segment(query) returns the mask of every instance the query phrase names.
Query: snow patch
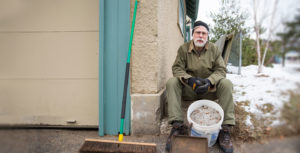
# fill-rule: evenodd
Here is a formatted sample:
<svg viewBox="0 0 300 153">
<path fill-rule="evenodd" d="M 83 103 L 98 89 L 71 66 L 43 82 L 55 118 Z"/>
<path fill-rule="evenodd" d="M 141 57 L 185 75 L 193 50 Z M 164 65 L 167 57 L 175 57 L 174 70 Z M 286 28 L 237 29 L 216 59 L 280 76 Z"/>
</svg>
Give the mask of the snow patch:
<svg viewBox="0 0 300 153">
<path fill-rule="evenodd" d="M 300 83 L 300 64 L 287 64 L 284 68 L 280 65 L 273 65 L 273 68 L 265 67 L 263 69 L 263 74 L 257 74 L 258 66 L 252 65 L 246 67 L 242 67 L 241 75 L 233 74 L 227 74 L 227 78 L 232 81 L 234 88 L 233 96 L 235 103 L 244 102 L 249 101 L 249 106 L 243 106 L 247 112 L 250 112 L 254 114 L 259 118 L 264 117 L 272 117 L 277 118 L 273 121 L 272 126 L 280 124 L 279 119 L 281 109 L 284 103 L 289 101 L 290 96 L 288 91 L 292 91 L 296 93 L 300 93 L 299 89 Z M 250 116 L 246 120 L 246 125 L 251 125 Z M 271 106 L 267 112 L 261 111 L 265 109 L 265 106 Z"/>
</svg>

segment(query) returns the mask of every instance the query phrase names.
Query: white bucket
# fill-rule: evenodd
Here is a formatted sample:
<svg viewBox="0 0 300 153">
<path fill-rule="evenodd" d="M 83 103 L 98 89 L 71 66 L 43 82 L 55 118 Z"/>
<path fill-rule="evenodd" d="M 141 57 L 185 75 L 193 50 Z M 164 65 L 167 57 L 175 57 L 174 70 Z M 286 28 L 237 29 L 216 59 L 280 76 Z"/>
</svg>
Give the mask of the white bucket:
<svg viewBox="0 0 300 153">
<path fill-rule="evenodd" d="M 208 140 L 208 146 L 210 147 L 214 145 L 218 137 L 219 131 L 221 129 L 221 125 L 223 121 L 224 116 L 224 112 L 220 105 L 215 102 L 208 100 L 199 100 L 197 101 L 196 101 L 189 106 L 187 113 L 187 119 L 190 125 L 190 123 L 192 123 L 191 134 L 191 136 L 206 137 Z M 216 110 L 220 113 L 221 117 L 221 120 L 216 124 L 209 126 L 202 126 L 198 124 L 191 119 L 190 114 L 196 109 L 204 105 L 205 105 L 212 108 Z"/>
</svg>

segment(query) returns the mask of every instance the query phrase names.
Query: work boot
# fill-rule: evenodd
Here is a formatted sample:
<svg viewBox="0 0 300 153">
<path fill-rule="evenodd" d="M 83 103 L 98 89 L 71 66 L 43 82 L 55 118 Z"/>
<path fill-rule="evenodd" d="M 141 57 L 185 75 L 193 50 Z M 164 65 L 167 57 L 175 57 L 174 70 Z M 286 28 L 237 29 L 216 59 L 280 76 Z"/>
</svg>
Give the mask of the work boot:
<svg viewBox="0 0 300 153">
<path fill-rule="evenodd" d="M 231 129 L 230 125 L 222 125 L 222 129 L 220 130 L 218 142 L 219 142 L 220 147 L 224 152 L 225 153 L 233 153 L 233 145 L 231 141 L 230 132 L 230 127 Z"/>
<path fill-rule="evenodd" d="M 187 126 L 183 124 L 183 121 L 174 121 L 172 124 L 172 128 L 169 136 L 166 143 L 166 151 L 168 151 L 169 152 L 171 148 L 171 140 L 173 135 L 186 135 L 188 134 L 188 130 Z"/>
</svg>

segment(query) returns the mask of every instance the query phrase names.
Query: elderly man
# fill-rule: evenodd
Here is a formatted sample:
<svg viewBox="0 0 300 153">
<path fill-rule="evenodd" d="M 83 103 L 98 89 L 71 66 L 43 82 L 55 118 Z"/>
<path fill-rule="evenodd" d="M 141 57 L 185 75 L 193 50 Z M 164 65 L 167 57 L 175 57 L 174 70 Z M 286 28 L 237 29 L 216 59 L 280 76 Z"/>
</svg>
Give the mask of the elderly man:
<svg viewBox="0 0 300 153">
<path fill-rule="evenodd" d="M 172 67 L 174 77 L 169 79 L 166 86 L 167 93 L 169 122 L 173 127 L 167 141 L 166 148 L 167 152 L 170 148 L 170 143 L 172 135 L 185 134 L 187 133 L 187 128 L 183 122 L 184 119 L 181 104 L 182 100 L 191 100 L 208 99 L 213 100 L 218 99 L 218 102 L 224 111 L 224 120 L 222 124 L 222 128 L 220 132 L 218 141 L 222 150 L 227 153 L 233 152 L 233 146 L 230 137 L 229 131 L 231 126 L 235 125 L 234 110 L 234 106 L 232 94 L 233 86 L 230 80 L 226 79 L 226 68 L 222 57 L 216 46 L 212 43 L 208 41 L 209 28 L 207 24 L 201 21 L 196 21 L 194 25 L 192 33 L 193 40 L 183 44 L 179 47 L 176 59 Z"/>
</svg>

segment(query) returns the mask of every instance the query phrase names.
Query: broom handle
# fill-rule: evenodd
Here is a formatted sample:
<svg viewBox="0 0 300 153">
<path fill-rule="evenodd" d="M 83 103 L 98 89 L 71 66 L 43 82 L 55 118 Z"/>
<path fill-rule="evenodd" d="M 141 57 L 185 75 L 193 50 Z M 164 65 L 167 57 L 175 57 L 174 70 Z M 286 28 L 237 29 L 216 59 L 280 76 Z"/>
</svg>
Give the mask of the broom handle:
<svg viewBox="0 0 300 153">
<path fill-rule="evenodd" d="M 130 63 L 131 53 L 132 43 L 134 31 L 135 21 L 137 8 L 138 0 L 135 0 L 134 12 L 133 17 L 131 28 L 131 32 L 129 45 L 127 61 L 126 66 L 125 79 L 124 84 L 123 95 L 122 104 L 121 119 L 120 128 L 119 137 L 119 141 L 123 141 L 123 135 L 124 121 L 125 115 L 126 101 L 127 95 L 128 81 L 129 73 Z"/>
</svg>

